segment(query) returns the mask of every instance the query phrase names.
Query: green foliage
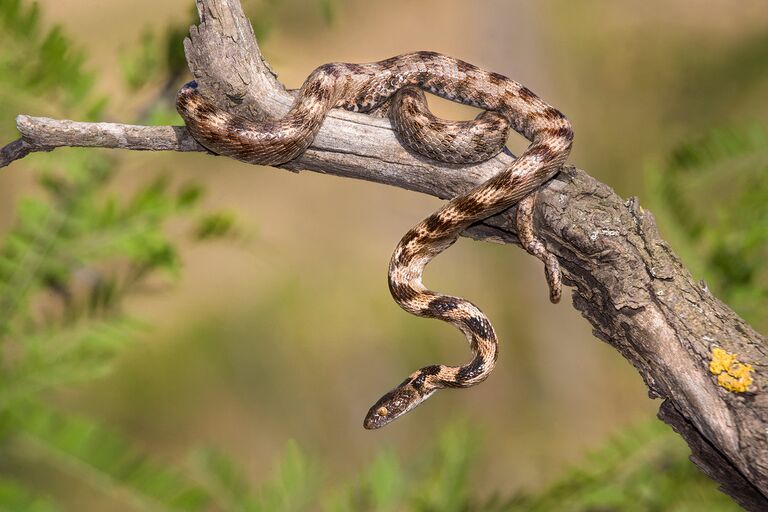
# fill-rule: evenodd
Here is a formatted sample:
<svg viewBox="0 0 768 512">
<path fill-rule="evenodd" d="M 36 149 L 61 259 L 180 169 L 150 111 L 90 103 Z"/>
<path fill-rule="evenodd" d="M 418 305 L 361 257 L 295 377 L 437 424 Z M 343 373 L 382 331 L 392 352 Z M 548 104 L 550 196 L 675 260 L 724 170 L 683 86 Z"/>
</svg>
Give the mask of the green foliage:
<svg viewBox="0 0 768 512">
<path fill-rule="evenodd" d="M 38 155 L 40 195 L 20 199 L 15 221 L 0 247 L 0 438 L 0 456 L 5 468 L 41 461 L 100 489 L 121 488 L 121 494 L 141 508 L 155 510 L 207 510 L 211 499 L 200 485 L 185 478 L 181 471 L 163 468 L 121 436 L 89 420 L 55 410 L 43 398 L 66 385 L 100 377 L 108 371 L 120 355 L 146 330 L 141 323 L 122 313 L 122 301 L 151 278 L 174 277 L 181 271 L 177 243 L 167 235 L 166 225 L 176 218 L 189 219 L 191 240 L 211 240 L 231 235 L 237 227 L 232 215 L 200 208 L 204 190 L 197 184 L 175 185 L 167 176 L 159 175 L 130 192 L 113 192 L 119 161 L 83 149 L 57 153 L 54 158 Z M 9 97 L 0 96 L 0 113 L 28 108 L 43 98 L 49 107 L 87 118 L 102 101 L 91 94 L 93 75 L 82 70 L 83 54 L 74 49 L 58 28 L 42 30 L 37 8 L 16 0 L 0 0 L 0 41 L 7 50 L 0 54 L 0 91 L 9 91 Z M 54 503 L 36 483 L 3 477 L 0 481 L 0 510 L 56 510 Z"/>
<path fill-rule="evenodd" d="M 51 500 L 40 496 L 24 487 L 20 483 L 7 479 L 0 479 L 0 512 L 54 512 L 59 510 Z"/>
<path fill-rule="evenodd" d="M 260 488 L 261 506 L 260 510 L 266 512 L 276 510 L 291 512 L 310 509 L 316 501 L 316 478 L 315 473 L 311 465 L 295 443 L 290 441 L 278 465 L 273 478 Z"/>
<path fill-rule="evenodd" d="M 2 80 L 0 91 L 0 113 L 5 120 L 0 127 L 0 134 L 12 128 L 10 122 L 18 110 L 31 106 L 43 96 L 58 104 L 63 113 L 76 108 L 87 120 L 98 116 L 104 104 L 103 98 L 91 97 L 94 75 L 83 70 L 84 54 L 74 48 L 58 26 L 45 31 L 41 26 L 38 6 L 19 0 L 0 0 L 0 28 L 3 33 L 1 38 L 4 50 L 0 54 L 0 76 Z"/>
<path fill-rule="evenodd" d="M 158 73 L 163 69 L 157 47 L 158 45 L 157 36 L 151 31 L 145 28 L 137 45 L 129 50 L 124 50 L 120 59 L 122 66 L 123 77 L 127 86 L 133 90 L 137 90 L 149 83 L 155 81 Z"/>
<path fill-rule="evenodd" d="M 365 473 L 364 485 L 368 487 L 371 509 L 384 511 L 395 510 L 401 496 L 405 495 L 406 483 L 406 476 L 394 454 L 388 450 L 382 450 Z"/>
<path fill-rule="evenodd" d="M 682 144 L 672 152 L 666 163 L 649 173 L 651 188 L 658 200 L 654 208 L 666 216 L 663 220 L 672 225 L 685 247 L 684 255 L 706 279 L 715 292 L 760 329 L 768 326 L 762 313 L 768 303 L 768 275 L 764 263 L 768 255 L 768 144 L 768 132 L 763 124 L 753 123 L 727 129 L 715 129 L 701 137 Z"/>
<path fill-rule="evenodd" d="M 667 511 L 736 511 L 740 509 L 730 498 L 714 490 L 714 484 L 687 460 L 689 450 L 683 441 L 661 422 L 654 420 L 628 430 L 615 437 L 591 455 L 574 470 L 538 495 L 516 498 L 506 507 L 497 510 L 541 512 L 557 511 L 572 512 L 601 510 L 634 511 L 662 510 Z"/>
<path fill-rule="evenodd" d="M 170 25 L 164 29 L 157 31 L 146 28 L 135 45 L 122 51 L 120 58 L 123 76 L 126 85 L 133 92 L 153 84 L 161 84 L 169 91 L 176 88 L 180 77 L 187 72 L 183 41 L 187 35 L 188 27 L 197 20 L 197 12 L 193 4 L 189 9 L 187 19 L 182 22 Z"/>
<path fill-rule="evenodd" d="M 206 240 L 230 235 L 237 232 L 237 225 L 236 220 L 233 214 L 225 212 L 215 212 L 201 217 L 197 220 L 194 236 L 199 240 Z"/>
<path fill-rule="evenodd" d="M 258 490 L 254 490 L 244 474 L 228 456 L 215 450 L 210 449 L 199 452 L 195 458 L 204 486 L 224 510 L 235 512 L 258 512 L 283 511 L 288 512 L 314 509 L 318 499 L 318 479 L 317 470 L 300 450 L 295 442 L 289 442 L 282 456 L 277 463 L 272 478 L 260 486 Z"/>
<path fill-rule="evenodd" d="M 12 429 L 18 431 L 19 441 L 25 446 L 37 451 L 62 470 L 76 474 L 101 489 L 107 489 L 119 486 L 123 493 L 142 507 L 154 509 L 195 511 L 206 510 L 209 499 L 206 493 L 198 486 L 188 481 L 176 471 L 166 469 L 155 463 L 121 436 L 86 419 L 62 413 L 40 403 L 25 401 L 16 404 L 8 414 L 8 420 Z"/>
<path fill-rule="evenodd" d="M 158 178 L 142 186 L 124 201 L 105 192 L 115 170 L 112 161 L 77 161 L 79 168 L 63 174 L 43 173 L 40 182 L 49 195 L 44 199 L 28 199 L 20 204 L 16 226 L 11 230 L 0 253 L 0 309 L 2 313 L 2 343 L 8 356 L 2 359 L 0 406 L 5 437 L 33 443 L 56 464 L 66 463 L 69 471 L 82 474 L 85 481 L 95 478 L 122 487 L 139 502 L 160 503 L 169 510 L 203 510 L 208 495 L 150 462 L 123 439 L 83 419 L 66 416 L 35 401 L 36 394 L 62 385 L 103 375 L 126 346 L 139 334 L 138 323 L 120 314 L 120 302 L 145 279 L 162 271 L 174 276 L 180 268 L 175 244 L 165 235 L 163 227 L 172 217 L 192 213 L 202 196 L 200 187 L 189 185 L 175 191 L 167 178 Z M 209 238 L 226 235 L 233 221 L 207 234 Z M 217 213 L 205 213 L 204 218 L 217 217 Z"/>
<path fill-rule="evenodd" d="M 168 178 L 161 176 L 140 187 L 126 201 L 106 192 L 116 169 L 110 161 L 91 158 L 77 161 L 77 168 L 62 173 L 46 172 L 39 181 L 49 195 L 47 199 L 27 199 L 21 202 L 17 223 L 8 235 L 5 246 L 0 253 L 0 333 L 21 329 L 41 316 L 30 309 L 30 300 L 42 292 L 59 298 L 63 318 L 71 321 L 83 313 L 95 313 L 113 308 L 117 299 L 150 274 L 161 272 L 173 277 L 179 273 L 179 258 L 173 243 L 162 230 L 171 217 L 193 214 L 202 194 L 198 186 L 187 185 L 175 191 Z M 221 213 L 209 212 L 203 215 L 205 229 L 196 224 L 192 232 L 197 239 L 213 239 L 229 235 L 234 231 L 235 223 L 231 216 Z M 85 292 L 78 289 L 83 287 L 81 281 L 87 281 Z"/>
<path fill-rule="evenodd" d="M 477 452 L 477 435 L 466 426 L 461 424 L 454 424 L 445 429 L 441 434 L 438 440 L 435 451 L 430 457 L 425 458 L 424 477 L 418 489 L 413 489 L 413 493 L 416 509 L 426 511 L 430 510 L 452 512 L 460 512 L 464 510 L 469 510 L 466 505 L 470 500 L 472 494 L 471 483 L 469 476 L 470 468 Z"/>
<path fill-rule="evenodd" d="M 329 24 L 333 23 L 336 17 L 337 9 L 334 0 L 319 0 L 319 6 L 322 17 L 325 23 L 331 25 Z"/>
<path fill-rule="evenodd" d="M 233 512 L 258 512 L 262 510 L 261 502 L 254 496 L 247 478 L 228 456 L 212 449 L 208 449 L 199 452 L 196 457 L 196 463 L 202 476 L 203 483 L 207 491 L 216 498 L 217 502 L 222 503 L 224 509 Z"/>
<path fill-rule="evenodd" d="M 12 364 L 7 364 L 2 373 L 0 380 L 3 392 L 0 396 L 0 408 L 12 407 L 13 402 L 62 385 L 88 380 L 102 376 L 109 370 L 116 357 L 135 337 L 139 329 L 136 322 L 118 317 L 87 322 L 63 329 L 58 324 L 20 337 L 19 352 Z"/>
<path fill-rule="evenodd" d="M 443 431 L 433 445 L 414 455 L 412 464 L 402 465 L 391 451 L 383 450 L 368 467 L 360 471 L 361 476 L 326 493 L 307 476 L 309 464 L 293 443 L 289 445 L 272 480 L 260 489 L 258 500 L 242 474 L 224 455 L 206 453 L 204 466 L 212 496 L 225 497 L 226 510 L 240 511 L 295 510 L 325 510 L 330 512 L 369 511 L 381 512 L 406 510 L 416 512 L 456 511 L 463 512 L 585 512 L 598 510 L 635 511 L 661 510 L 668 511 L 736 511 L 740 509 L 727 497 L 715 490 L 714 484 L 687 460 L 688 449 L 684 442 L 660 422 L 654 420 L 621 433 L 590 455 L 574 469 L 539 493 L 503 498 L 497 495 L 483 500 L 473 493 L 472 472 L 480 444 L 477 433 L 464 422 L 452 423 Z"/>
</svg>

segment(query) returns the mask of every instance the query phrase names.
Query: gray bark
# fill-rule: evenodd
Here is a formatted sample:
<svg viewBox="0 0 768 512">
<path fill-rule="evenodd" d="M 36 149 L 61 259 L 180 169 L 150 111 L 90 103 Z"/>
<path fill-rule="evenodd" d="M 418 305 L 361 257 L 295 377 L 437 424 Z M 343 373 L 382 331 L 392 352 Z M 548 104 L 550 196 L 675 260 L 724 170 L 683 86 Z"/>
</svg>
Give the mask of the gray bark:
<svg viewBox="0 0 768 512">
<path fill-rule="evenodd" d="M 690 445 L 694 462 L 747 510 L 768 510 L 768 395 L 764 376 L 768 363 L 767 341 L 693 278 L 658 234 L 652 215 L 641 208 L 636 199 L 625 200 L 581 170 L 567 166 L 538 192 L 535 221 L 538 233 L 560 260 L 566 283 L 573 287 L 573 304 L 593 326 L 595 335 L 617 349 L 641 373 L 651 396 L 663 399 L 658 416 L 673 427 Z M 508 166 L 514 157 L 507 152 L 479 165 L 453 165 L 436 163 L 407 151 L 398 143 L 388 121 L 380 117 L 333 110 L 307 153 L 281 167 L 295 171 L 306 170 L 378 182 L 449 199 L 470 189 Z M 284 115 L 292 101 L 292 94 L 281 85 L 263 57 L 238 0 L 197 0 L 201 23 L 192 27 L 185 45 L 189 66 L 204 93 L 223 107 L 253 118 Z M 47 151 L 60 146 L 115 147 L 146 150 L 204 151 L 182 127 L 149 127 L 82 123 L 19 116 L 17 122 L 22 138 L 0 150 L 0 168 L 32 151 Z M 754 382 L 746 394 L 729 391 L 720 386 L 708 369 L 713 347 L 721 347 L 754 367 Z M 513 212 L 508 211 L 470 228 L 464 235 L 480 240 L 517 244 Z"/>
</svg>

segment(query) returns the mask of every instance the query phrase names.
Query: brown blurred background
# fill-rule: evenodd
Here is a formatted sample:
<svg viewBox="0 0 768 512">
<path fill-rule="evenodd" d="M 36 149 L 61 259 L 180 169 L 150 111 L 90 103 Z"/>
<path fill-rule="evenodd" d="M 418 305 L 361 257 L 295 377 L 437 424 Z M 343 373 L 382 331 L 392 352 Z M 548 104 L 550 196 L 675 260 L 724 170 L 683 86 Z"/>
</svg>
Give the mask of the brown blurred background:
<svg viewBox="0 0 768 512">
<path fill-rule="evenodd" d="M 228 451 L 259 481 L 290 438 L 318 458 L 326 474 L 347 477 L 386 445 L 407 461 L 449 419 L 463 416 L 482 430 L 484 442 L 476 476 L 479 493 L 539 488 L 611 433 L 654 415 L 658 404 L 648 399 L 639 375 L 615 351 L 591 335 L 590 327 L 565 300 L 558 306 L 550 305 L 540 263 L 517 249 L 462 240 L 430 266 L 425 279 L 432 288 L 470 298 L 490 316 L 501 338 L 500 361 L 489 381 L 471 390 L 442 392 L 419 409 L 382 431 L 365 432 L 360 424 L 369 405 L 413 370 L 426 364 L 463 362 L 469 355 L 461 335 L 446 325 L 409 316 L 392 302 L 386 284 L 386 266 L 393 247 L 406 230 L 441 204 L 435 199 L 387 187 L 304 172 L 298 175 L 200 155 L 122 153 L 121 187 L 160 170 L 206 183 L 209 204 L 231 208 L 245 221 L 249 242 L 195 247 L 184 252 L 184 278 L 170 291 L 136 298 L 132 312 L 151 319 L 153 329 L 109 377 L 67 393 L 62 399 L 72 407 L 117 426 L 166 459 L 182 458 L 191 444 L 210 444 Z M 314 67 L 329 61 L 365 62 L 420 49 L 443 52 L 515 78 L 566 113 L 575 125 L 576 139 L 571 161 L 626 196 L 644 196 L 644 169 L 682 139 L 716 123 L 757 115 L 752 105 L 764 95 L 764 88 L 738 89 L 738 76 L 711 73 L 728 52 L 766 34 L 768 14 L 763 0 L 697 2 L 693 0 L 615 1 L 394 1 L 383 3 L 337 0 L 332 23 L 324 23 L 315 3 L 292 1 L 281 2 L 262 50 L 287 87 L 297 87 Z M 46 23 L 62 24 L 67 34 L 87 51 L 89 67 L 99 70 L 99 89 L 110 97 L 109 121 L 132 120 L 152 91 L 132 96 L 122 84 L 117 56 L 135 44 L 144 27 L 160 28 L 188 18 L 191 0 L 92 2 L 88 0 L 41 0 Z M 0 176 L 0 190 L 14 190 L 1 210 L 7 226 L 15 199 L 30 187 L 23 169 L 35 163 L 33 157 Z M 434 110 L 450 119 L 472 116 L 471 109 L 435 100 Z M 524 143 L 515 137 L 510 146 L 518 150 Z"/>
</svg>

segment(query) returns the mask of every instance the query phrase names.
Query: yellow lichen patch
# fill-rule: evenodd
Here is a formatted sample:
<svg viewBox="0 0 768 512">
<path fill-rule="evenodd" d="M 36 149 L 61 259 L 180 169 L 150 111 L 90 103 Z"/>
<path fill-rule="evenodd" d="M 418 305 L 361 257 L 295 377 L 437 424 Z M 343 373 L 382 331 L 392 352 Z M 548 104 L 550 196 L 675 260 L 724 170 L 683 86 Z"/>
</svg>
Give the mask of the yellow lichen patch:
<svg viewBox="0 0 768 512">
<path fill-rule="evenodd" d="M 736 359 L 736 354 L 732 354 L 721 348 L 713 348 L 710 364 L 710 370 L 713 375 L 717 375 L 717 381 L 720 386 L 729 391 L 734 392 L 746 392 L 753 381 L 751 373 L 754 369 L 751 365 L 742 363 Z"/>
</svg>

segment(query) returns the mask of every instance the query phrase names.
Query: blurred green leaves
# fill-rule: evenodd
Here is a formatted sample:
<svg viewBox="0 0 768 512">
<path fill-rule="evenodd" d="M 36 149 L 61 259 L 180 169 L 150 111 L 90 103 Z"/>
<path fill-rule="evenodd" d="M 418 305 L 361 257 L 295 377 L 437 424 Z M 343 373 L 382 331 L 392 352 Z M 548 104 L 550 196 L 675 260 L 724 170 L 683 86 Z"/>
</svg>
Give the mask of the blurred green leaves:
<svg viewBox="0 0 768 512">
<path fill-rule="evenodd" d="M 195 231 L 195 237 L 199 240 L 207 240 L 227 236 L 237 231 L 237 223 L 233 214 L 226 212 L 217 212 L 205 215 L 199 218 L 196 224 Z"/>
<path fill-rule="evenodd" d="M 54 512 L 59 510 L 50 499 L 40 496 L 26 488 L 18 482 L 8 479 L 0 479 L 0 512 Z"/>
<path fill-rule="evenodd" d="M 689 451 L 685 443 L 665 425 L 658 421 L 653 420 L 629 429 L 617 435 L 588 457 L 566 475 L 539 494 L 530 496 L 521 496 L 509 503 L 509 507 L 497 510 L 540 512 L 583 512 L 599 510 L 613 510 L 625 512 L 664 511 L 693 512 L 703 510 L 715 512 L 741 510 L 732 500 L 714 489 L 714 484 L 686 459 Z"/>
<path fill-rule="evenodd" d="M 247 477 L 234 463 L 229 457 L 214 449 L 205 449 L 196 454 L 195 462 L 206 490 L 221 504 L 223 509 L 233 512 L 258 512 L 262 510 L 261 504 L 254 495 Z"/>
<path fill-rule="evenodd" d="M 61 386 L 102 376 L 110 369 L 116 357 L 141 332 L 140 325 L 131 320 L 117 317 L 79 324 L 67 329 L 62 329 L 57 325 L 20 337 L 20 352 L 14 358 L 13 363 L 5 366 L 0 379 L 0 385 L 3 391 L 0 395 L 0 408 L 9 407 L 17 400 L 31 397 L 38 393 Z"/>
<path fill-rule="evenodd" d="M 204 192 L 198 185 L 190 184 L 174 187 L 168 178 L 161 175 L 141 186 L 132 194 L 113 195 L 107 191 L 116 171 L 111 161 L 94 158 L 83 162 L 77 172 L 46 172 L 39 181 L 48 194 L 46 199 L 26 199 L 21 202 L 16 225 L 7 236 L 6 244 L 0 251 L 0 325 L 6 332 L 16 323 L 32 320 L 28 306 L 35 293 L 46 292 L 60 299 L 64 319 L 75 319 L 81 314 L 108 310 L 116 305 L 117 300 L 141 280 L 159 272 L 171 277 L 178 276 L 180 261 L 175 244 L 165 232 L 165 225 L 174 217 L 200 217 L 192 223 L 190 236 L 197 240 L 211 240 L 236 234 L 236 222 L 231 214 L 213 211 L 197 211 Z"/>
<path fill-rule="evenodd" d="M 471 474 L 478 453 L 479 435 L 467 422 L 457 421 L 448 424 L 436 439 L 434 444 L 425 448 L 406 464 L 402 464 L 392 452 L 385 449 L 381 451 L 368 467 L 361 471 L 362 476 L 342 487 L 325 500 L 324 510 L 335 512 L 357 511 L 361 510 L 382 512 L 403 510 L 425 512 L 431 511 L 464 512 L 475 510 L 485 510 L 473 491 L 473 481 Z"/>
<path fill-rule="evenodd" d="M 466 504 L 470 502 L 473 495 L 470 474 L 470 469 L 477 453 L 477 448 L 479 443 L 478 434 L 467 426 L 458 422 L 449 426 L 441 432 L 434 453 L 425 459 L 423 469 L 425 476 L 419 487 L 412 490 L 417 510 L 438 510 L 448 512 L 461 512 L 469 509 Z"/>
<path fill-rule="evenodd" d="M 120 435 L 87 419 L 63 413 L 38 402 L 25 401 L 17 404 L 7 415 L 11 427 L 19 432 L 18 451 L 33 450 L 64 472 L 73 474 L 103 491 L 119 486 L 121 492 L 141 508 L 151 510 L 178 510 L 193 511 L 208 510 L 209 497 L 199 486 L 189 481 L 179 472 L 162 467 Z"/>
<path fill-rule="evenodd" d="M 234 235 L 238 224 L 232 214 L 202 209 L 203 187 L 193 183 L 178 184 L 162 173 L 129 191 L 118 184 L 118 161 L 89 150 L 66 150 L 53 156 L 37 155 L 40 194 L 19 200 L 14 223 L 0 246 L 0 420 L 2 473 L 33 461 L 51 466 L 100 490 L 118 488 L 127 501 L 147 510 L 207 510 L 210 498 L 200 485 L 184 477 L 179 471 L 162 467 L 122 436 L 87 419 L 54 409 L 44 399 L 65 386 L 103 376 L 130 345 L 145 332 L 145 326 L 122 312 L 124 299 L 152 279 L 178 276 L 181 266 L 177 241 L 167 234 L 170 222 L 185 219 L 190 241 L 207 241 Z M 0 43 L 5 47 L 0 56 L 0 90 L 12 92 L 0 98 L 0 113 L 5 118 L 44 99 L 47 109 L 57 109 L 87 118 L 104 102 L 92 95 L 93 75 L 82 70 L 83 54 L 74 48 L 57 27 L 46 31 L 40 26 L 38 8 L 16 0 L 0 0 Z M 36 482 L 20 480 L 12 470 L 10 478 L 0 477 L 0 510 L 55 510 L 54 502 Z M 144 58 L 151 58 L 150 51 L 145 48 Z"/>
<path fill-rule="evenodd" d="M 315 471 L 305 456 L 299 449 L 295 442 L 289 442 L 281 459 L 278 464 L 273 478 L 260 488 L 261 501 L 261 511 L 266 512 L 276 510 L 288 512 L 297 512 L 313 508 L 317 502 L 315 498 L 317 492 Z"/>
<path fill-rule="evenodd" d="M 43 95 L 56 101 L 61 112 L 68 112 L 75 108 L 86 119 L 93 119 L 100 113 L 105 99 L 91 95 L 95 75 L 83 69 L 84 55 L 82 51 L 76 50 L 58 27 L 46 30 L 41 26 L 39 10 L 35 4 L 21 0 L 0 0 L 0 27 L 3 33 L 2 40 L 3 50 L 0 54 L 0 75 L 2 82 L 0 89 L 0 113 L 3 119 L 0 123 L 0 133 L 10 133 L 13 119 L 18 112 L 31 106 Z"/>
<path fill-rule="evenodd" d="M 368 467 L 360 471 L 361 476 L 341 486 L 331 484 L 329 492 L 318 486 L 307 486 L 304 469 L 293 469 L 287 479 L 283 468 L 273 478 L 283 482 L 282 492 L 294 491 L 306 505 L 297 509 L 283 501 L 261 501 L 267 508 L 234 508 L 230 510 L 324 510 L 330 512 L 364 511 L 461 512 L 587 512 L 599 510 L 637 512 L 655 510 L 734 512 L 740 509 L 729 498 L 715 490 L 714 484 L 686 459 L 688 448 L 682 440 L 656 419 L 629 429 L 613 438 L 561 478 L 538 492 L 505 498 L 498 495 L 480 497 L 474 491 L 473 473 L 481 445 L 478 432 L 466 420 L 449 423 L 431 446 L 427 446 L 404 465 L 388 450 L 381 451 Z M 308 463 L 291 443 L 278 467 L 304 468 Z M 242 488 L 241 479 L 235 487 L 244 495 L 252 493 Z M 274 492 L 274 484 L 268 484 L 266 490 Z"/>
<path fill-rule="evenodd" d="M 187 34 L 189 26 L 197 21 L 197 12 L 194 5 L 190 2 L 187 19 L 181 22 L 169 25 L 160 30 L 144 29 L 136 43 L 130 47 L 122 50 L 120 56 L 120 62 L 125 85 L 133 92 L 154 84 L 159 84 L 168 91 L 177 87 L 180 77 L 187 72 L 186 60 L 184 53 L 183 41 Z"/>
<path fill-rule="evenodd" d="M 287 445 L 274 470 L 271 478 L 257 489 L 253 489 L 246 475 L 232 461 L 227 455 L 213 449 L 209 449 L 199 452 L 195 458 L 205 487 L 221 506 L 223 510 L 234 512 L 269 512 L 273 511 L 296 512 L 315 509 L 318 501 L 318 472 L 295 442 L 291 441 Z"/>
<path fill-rule="evenodd" d="M 746 123 L 740 126 L 713 129 L 699 137 L 681 144 L 673 151 L 665 163 L 650 170 L 648 174 L 650 188 L 656 198 L 655 210 L 665 215 L 664 219 L 681 239 L 686 260 L 704 277 L 717 295 L 727 302 L 759 329 L 768 327 L 763 312 L 768 304 L 768 273 L 764 264 L 768 256 L 768 131 L 763 123 Z"/>
<path fill-rule="evenodd" d="M 393 452 L 385 449 L 380 452 L 366 472 L 364 483 L 369 489 L 369 496 L 371 508 L 375 510 L 386 511 L 395 510 L 407 488 L 406 475 Z"/>
<path fill-rule="evenodd" d="M 134 91 L 139 89 L 151 82 L 156 81 L 158 74 L 165 69 L 161 60 L 161 55 L 158 51 L 159 42 L 155 33 L 148 29 L 145 29 L 136 45 L 130 49 L 124 50 L 120 57 L 120 61 L 124 80 L 127 86 Z"/>
</svg>

